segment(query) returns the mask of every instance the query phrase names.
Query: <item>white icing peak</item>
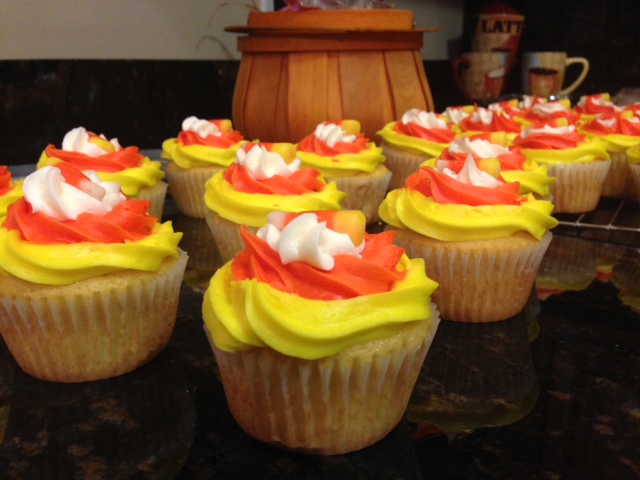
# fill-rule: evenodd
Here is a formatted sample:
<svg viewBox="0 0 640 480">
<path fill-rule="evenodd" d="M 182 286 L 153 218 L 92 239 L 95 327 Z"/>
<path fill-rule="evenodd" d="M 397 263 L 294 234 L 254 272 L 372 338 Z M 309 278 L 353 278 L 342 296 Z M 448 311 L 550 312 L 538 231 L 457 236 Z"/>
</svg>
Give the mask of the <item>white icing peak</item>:
<svg viewBox="0 0 640 480">
<path fill-rule="evenodd" d="M 215 136 L 220 136 L 223 134 L 216 125 L 208 120 L 200 119 L 194 116 L 190 116 L 182 122 L 182 131 L 192 131 L 198 134 L 201 138 L 205 138 L 212 135 Z"/>
<path fill-rule="evenodd" d="M 326 122 L 317 125 L 314 134 L 317 138 L 327 143 L 330 147 L 334 147 L 336 143 L 342 142 L 347 143 L 352 143 L 356 140 L 357 136 L 347 134 L 347 132 L 343 130 L 341 126 L 337 124 L 329 124 Z"/>
<path fill-rule="evenodd" d="M 488 108 L 478 107 L 473 113 L 471 117 L 473 121 L 479 122 L 485 125 L 490 125 L 493 118 L 494 112 Z"/>
<path fill-rule="evenodd" d="M 429 129 L 447 129 L 447 122 L 441 118 L 434 112 L 429 112 L 415 108 L 404 113 L 401 120 L 403 124 L 415 123 L 420 126 Z"/>
<path fill-rule="evenodd" d="M 565 113 L 569 111 L 562 103 L 558 102 L 549 102 L 545 103 L 539 103 L 532 106 L 531 110 L 532 112 L 544 115 L 549 115 L 560 112 Z"/>
<path fill-rule="evenodd" d="M 491 188 L 496 188 L 502 184 L 499 181 L 486 172 L 483 171 L 478 168 L 471 154 L 469 154 L 466 159 L 463 168 L 457 174 L 448 168 L 441 166 L 442 170 L 438 170 L 460 182 L 469 185 Z"/>
<path fill-rule="evenodd" d="M 616 124 L 618 120 L 614 117 L 611 118 L 596 118 L 596 122 L 603 126 L 604 127 L 609 129 L 613 128 Z"/>
<path fill-rule="evenodd" d="M 535 128 L 531 126 L 525 127 L 521 133 L 521 137 L 525 138 L 530 135 L 538 133 L 553 134 L 561 135 L 573 133 L 575 130 L 575 125 L 570 125 L 558 127 L 553 127 L 549 125 L 545 124 L 540 128 Z"/>
<path fill-rule="evenodd" d="M 67 183 L 59 169 L 53 166 L 46 166 L 37 170 L 25 178 L 23 189 L 25 198 L 32 208 L 33 212 L 41 212 L 49 217 L 60 221 L 75 220 L 81 213 L 88 213 L 103 215 L 109 212 L 117 205 L 127 199 L 121 191 L 118 183 L 101 181 L 94 171 L 84 172 L 88 179 L 80 182 L 79 187 L 75 187 Z"/>
<path fill-rule="evenodd" d="M 89 133 L 84 127 L 77 127 L 66 133 L 62 142 L 62 150 L 72 152 L 81 153 L 93 157 L 95 157 L 109 153 L 112 151 L 118 151 L 122 148 L 116 138 L 109 140 L 102 134 L 97 136 L 105 142 L 111 145 L 111 150 L 107 150 L 103 148 L 97 143 L 91 141 Z"/>
<path fill-rule="evenodd" d="M 327 271 L 332 269 L 335 264 L 334 256 L 341 254 L 359 256 L 364 248 L 364 241 L 358 246 L 354 245 L 349 235 L 328 229 L 326 222 L 319 222 L 317 216 L 313 213 L 303 213 L 284 226 L 285 218 L 287 214 L 283 212 L 272 212 L 267 217 L 268 223 L 257 231 L 257 236 L 267 242 L 270 247 L 278 253 L 283 264 L 287 264 L 296 261 L 303 261 L 317 268 Z"/>
<path fill-rule="evenodd" d="M 457 125 L 461 123 L 464 119 L 470 116 L 463 108 L 459 107 L 447 107 L 444 113 L 444 115 L 448 118 L 450 122 Z"/>
<path fill-rule="evenodd" d="M 301 163 L 300 159 L 296 158 L 288 165 L 281 155 L 275 152 L 271 152 L 261 145 L 251 146 L 248 152 L 241 148 L 236 153 L 236 163 L 244 166 L 252 177 L 258 180 L 263 180 L 271 178 L 277 175 L 289 178 L 293 173 L 299 170 Z"/>
<path fill-rule="evenodd" d="M 493 144 L 486 140 L 482 139 L 474 139 L 472 140 L 468 137 L 461 137 L 456 139 L 449 145 L 448 150 L 452 153 L 461 154 L 459 153 L 470 154 L 477 158 L 496 158 L 500 155 L 511 153 L 507 150 L 509 149 L 497 144 Z"/>
<path fill-rule="evenodd" d="M 579 101 L 577 105 L 581 107 L 585 107 L 589 98 L 590 98 L 592 103 L 598 106 L 612 107 L 614 111 L 622 111 L 622 108 L 616 105 L 612 101 L 607 100 L 604 96 L 601 95 L 597 96 L 582 96 Z"/>
</svg>

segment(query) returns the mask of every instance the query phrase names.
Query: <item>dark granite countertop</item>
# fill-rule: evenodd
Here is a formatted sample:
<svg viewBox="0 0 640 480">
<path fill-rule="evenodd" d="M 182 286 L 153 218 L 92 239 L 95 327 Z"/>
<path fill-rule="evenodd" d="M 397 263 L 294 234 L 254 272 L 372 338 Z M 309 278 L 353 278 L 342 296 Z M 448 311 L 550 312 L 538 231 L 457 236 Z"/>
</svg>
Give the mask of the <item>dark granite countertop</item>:
<svg viewBox="0 0 640 480">
<path fill-rule="evenodd" d="M 502 322 L 477 325 L 442 321 L 403 420 L 385 439 L 366 449 L 346 455 L 320 457 L 291 453 L 261 444 L 242 432 L 229 413 L 212 352 L 203 331 L 200 307 L 204 287 L 220 262 L 205 221 L 180 216 L 169 200 L 165 214 L 184 235 L 182 247 L 190 253 L 175 330 L 167 349 L 148 365 L 118 378 L 81 384 L 58 384 L 39 381 L 23 374 L 0 339 L 0 479 L 8 479 L 378 479 L 640 479 L 640 316 L 620 300 L 628 287 L 620 282 L 638 280 L 640 234 L 636 231 L 616 232 L 621 238 L 613 238 L 610 230 L 588 230 L 561 225 L 556 235 L 587 246 L 587 254 L 575 263 L 592 265 L 593 276 L 586 287 L 572 287 L 541 302 L 534 291 L 523 313 Z M 570 275 L 579 269 L 560 266 L 573 261 L 560 246 L 547 252 L 543 274 Z M 621 281 L 595 279 L 596 260 L 603 248 L 612 253 Z"/>
</svg>

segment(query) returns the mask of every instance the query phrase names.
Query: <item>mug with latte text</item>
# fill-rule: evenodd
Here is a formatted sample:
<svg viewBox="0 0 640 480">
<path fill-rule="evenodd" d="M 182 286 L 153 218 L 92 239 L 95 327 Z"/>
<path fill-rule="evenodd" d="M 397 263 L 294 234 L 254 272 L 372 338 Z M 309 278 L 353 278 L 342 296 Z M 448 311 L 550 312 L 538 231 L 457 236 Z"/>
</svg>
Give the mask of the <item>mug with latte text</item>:
<svg viewBox="0 0 640 480">
<path fill-rule="evenodd" d="M 568 57 L 566 52 L 524 52 L 522 56 L 522 82 L 523 92 L 527 94 L 542 97 L 548 97 L 558 95 L 565 95 L 574 91 L 584 80 L 589 70 L 589 63 L 587 59 L 582 57 Z M 565 73 L 568 67 L 573 64 L 577 64 L 581 66 L 580 72 L 578 76 L 569 86 L 563 87 L 565 79 Z"/>
</svg>

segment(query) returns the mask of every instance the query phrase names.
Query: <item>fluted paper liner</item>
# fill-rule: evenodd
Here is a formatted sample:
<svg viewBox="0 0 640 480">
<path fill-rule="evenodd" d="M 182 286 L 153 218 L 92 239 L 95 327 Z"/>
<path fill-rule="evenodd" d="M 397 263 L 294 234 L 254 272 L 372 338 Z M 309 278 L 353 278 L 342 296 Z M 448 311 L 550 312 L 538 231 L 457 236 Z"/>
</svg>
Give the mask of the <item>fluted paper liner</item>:
<svg viewBox="0 0 640 480">
<path fill-rule="evenodd" d="M 129 198 L 140 200 L 146 200 L 150 202 L 150 205 L 148 211 L 149 215 L 156 217 L 160 220 L 162 217 L 168 184 L 166 182 L 159 180 L 154 186 L 141 189 L 136 195 Z"/>
<path fill-rule="evenodd" d="M 256 348 L 234 353 L 223 352 L 216 347 L 205 326 L 216 359 L 230 410 L 237 422 L 246 433 L 263 442 L 285 449 L 320 455 L 340 454 L 358 450 L 373 444 L 388 434 L 401 420 L 417 378 L 440 321 L 436 308 L 432 303 L 433 317 L 430 325 L 423 321 L 409 322 L 393 337 L 347 348 L 335 355 L 317 360 L 305 360 L 286 356 L 268 348 Z"/>
<path fill-rule="evenodd" d="M 633 183 L 632 192 L 631 196 L 636 202 L 640 203 L 640 164 L 634 164 L 629 166 Z"/>
<path fill-rule="evenodd" d="M 388 190 L 398 189 L 403 187 L 407 178 L 412 174 L 416 172 L 422 163 L 434 157 L 426 154 L 421 155 L 416 153 L 405 151 L 382 144 L 383 154 L 386 157 L 385 166 L 393 173 L 389 185 Z"/>
<path fill-rule="evenodd" d="M 181 283 L 187 260 L 187 254 L 181 251 L 179 258 L 167 258 L 158 272 L 142 272 L 130 270 L 95 277 L 69 285 L 57 286 L 38 285 L 9 276 L 0 276 L 0 332 L 18 364 L 26 373 L 40 379 L 55 382 L 81 382 L 110 378 L 133 370 L 150 361 L 163 351 L 171 336 L 175 322 Z"/>
<path fill-rule="evenodd" d="M 448 242 L 430 239 L 407 229 L 394 229 L 396 233 L 394 243 L 404 248 L 409 258 L 424 258 L 427 276 L 440 284 L 433 296 L 433 300 L 438 306 L 441 317 L 448 320 L 474 323 L 504 320 L 522 311 L 531 292 L 539 265 L 553 236 L 549 231 L 539 241 L 524 231 L 507 238 L 487 240 L 456 242 Z"/>
<path fill-rule="evenodd" d="M 554 213 L 582 213 L 594 210 L 599 202 L 604 182 L 611 165 L 611 161 L 595 161 L 590 163 L 549 165 L 548 176 L 556 178 L 556 182 L 550 185 L 550 193 L 553 197 L 554 207 Z"/>
<path fill-rule="evenodd" d="M 230 221 L 222 217 L 213 211 L 209 211 L 205 218 L 207 224 L 212 234 L 223 264 L 224 264 L 236 257 L 244 248 L 245 246 L 240 234 L 240 225 Z M 250 232 L 255 233 L 258 229 L 246 226 Z"/>
<path fill-rule="evenodd" d="M 379 165 L 375 171 L 370 174 L 363 173 L 347 177 L 325 177 L 325 181 L 328 183 L 335 181 L 338 190 L 346 193 L 346 196 L 342 203 L 342 208 L 346 210 L 362 210 L 366 218 L 367 226 L 379 220 L 378 213 L 379 206 L 385 198 L 392 175 L 390 171 L 383 165 Z"/>
<path fill-rule="evenodd" d="M 177 206 L 180 212 L 185 215 L 196 218 L 205 218 L 206 214 L 209 210 L 204 200 L 206 182 L 215 174 L 224 169 L 224 167 L 214 165 L 205 167 L 197 167 L 186 169 L 179 167 L 172 162 L 168 162 L 166 168 L 166 174 L 169 187 L 169 191 Z"/>
</svg>

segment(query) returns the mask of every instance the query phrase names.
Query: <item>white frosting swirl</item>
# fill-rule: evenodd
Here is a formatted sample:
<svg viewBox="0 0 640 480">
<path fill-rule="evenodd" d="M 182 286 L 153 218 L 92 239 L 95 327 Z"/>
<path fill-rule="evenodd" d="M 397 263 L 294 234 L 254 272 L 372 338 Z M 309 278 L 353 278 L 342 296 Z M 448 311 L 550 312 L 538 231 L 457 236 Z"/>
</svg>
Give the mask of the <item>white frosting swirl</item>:
<svg viewBox="0 0 640 480">
<path fill-rule="evenodd" d="M 88 179 L 81 181 L 77 187 L 68 184 L 59 169 L 53 166 L 46 166 L 37 170 L 25 178 L 23 186 L 24 196 L 34 212 L 41 212 L 49 217 L 60 221 L 75 220 L 81 213 L 91 213 L 99 215 L 103 215 L 109 212 L 118 204 L 126 200 L 125 195 L 121 192 L 119 184 L 114 182 L 102 182 L 94 171 L 84 172 Z"/>
<path fill-rule="evenodd" d="M 319 222 L 317 216 L 313 213 L 303 213 L 290 222 L 284 228 L 280 228 L 284 222 L 285 212 L 273 212 L 267 216 L 268 223 L 257 231 L 257 236 L 267 242 L 270 247 L 278 253 L 283 264 L 287 264 L 296 261 L 302 261 L 322 270 L 331 270 L 335 264 L 334 256 L 340 254 L 359 256 L 364 248 L 364 240 L 360 246 L 354 245 L 349 235 L 328 229 L 326 222 Z"/>
<path fill-rule="evenodd" d="M 484 125 L 490 125 L 493 118 L 494 112 L 488 108 L 478 107 L 471 116 L 472 121 L 479 122 Z"/>
<path fill-rule="evenodd" d="M 451 123 L 458 125 L 466 118 L 470 116 L 463 108 L 459 107 L 447 107 L 443 114 L 448 118 Z"/>
<path fill-rule="evenodd" d="M 283 176 L 287 178 L 300 169 L 301 160 L 296 158 L 288 165 L 281 155 L 275 152 L 271 152 L 261 145 L 251 146 L 248 152 L 241 148 L 236 152 L 236 163 L 244 166 L 252 177 L 258 180 L 265 180 L 277 175 Z"/>
<path fill-rule="evenodd" d="M 616 125 L 617 121 L 618 120 L 614 117 L 610 118 L 596 118 L 596 122 L 608 129 L 612 128 Z"/>
<path fill-rule="evenodd" d="M 575 125 L 570 125 L 557 127 L 553 127 L 545 123 L 541 128 L 537 128 L 530 126 L 524 128 L 521 133 L 521 137 L 525 138 L 530 135 L 538 133 L 554 134 L 561 135 L 573 133 L 575 130 Z"/>
<path fill-rule="evenodd" d="M 198 134 L 201 138 L 205 138 L 212 135 L 215 136 L 220 136 L 223 134 L 216 125 L 208 120 L 200 119 L 194 116 L 190 116 L 182 122 L 182 131 L 192 131 Z"/>
<path fill-rule="evenodd" d="M 468 137 L 461 137 L 456 139 L 449 145 L 448 149 L 451 153 L 460 154 L 460 153 L 467 154 L 471 153 L 478 158 L 496 158 L 501 155 L 510 153 L 509 149 L 497 144 L 493 144 L 486 140 L 482 139 L 476 139 L 472 140 Z"/>
<path fill-rule="evenodd" d="M 549 102 L 545 103 L 539 103 L 532 106 L 531 109 L 532 112 L 537 114 L 548 115 L 559 112 L 565 113 L 569 111 L 562 103 L 558 102 Z"/>
<path fill-rule="evenodd" d="M 353 143 L 357 137 L 354 135 L 350 135 L 345 132 L 339 124 L 328 124 L 324 122 L 316 126 L 314 134 L 317 138 L 327 143 L 330 147 L 334 147 L 336 143 L 340 142 L 349 143 Z"/>
<path fill-rule="evenodd" d="M 622 111 L 622 108 L 616 105 L 612 102 L 608 100 L 602 95 L 594 95 L 590 96 L 586 95 L 581 97 L 580 98 L 577 104 L 577 106 L 581 107 L 585 107 L 589 98 L 591 99 L 592 103 L 598 106 L 602 106 L 611 107 L 615 111 Z"/>
<path fill-rule="evenodd" d="M 62 150 L 72 152 L 81 153 L 92 157 L 96 157 L 111 152 L 104 149 L 94 142 L 90 141 L 90 135 L 84 127 L 78 127 L 71 130 L 65 134 L 62 143 Z M 98 136 L 98 137 L 111 144 L 114 151 L 118 151 L 122 148 L 116 138 L 109 140 L 102 134 Z"/>
<path fill-rule="evenodd" d="M 447 129 L 447 122 L 441 118 L 439 118 L 437 114 L 433 112 L 428 112 L 417 108 L 413 108 L 404 113 L 401 119 L 403 124 L 415 123 L 420 126 L 429 129 Z"/>
<path fill-rule="evenodd" d="M 457 174 L 448 168 L 444 167 L 439 171 L 460 182 L 468 185 L 479 186 L 490 188 L 496 188 L 502 184 L 489 174 L 481 170 L 477 167 L 476 163 L 471 155 L 468 155 L 465 161 L 463 168 Z"/>
</svg>

